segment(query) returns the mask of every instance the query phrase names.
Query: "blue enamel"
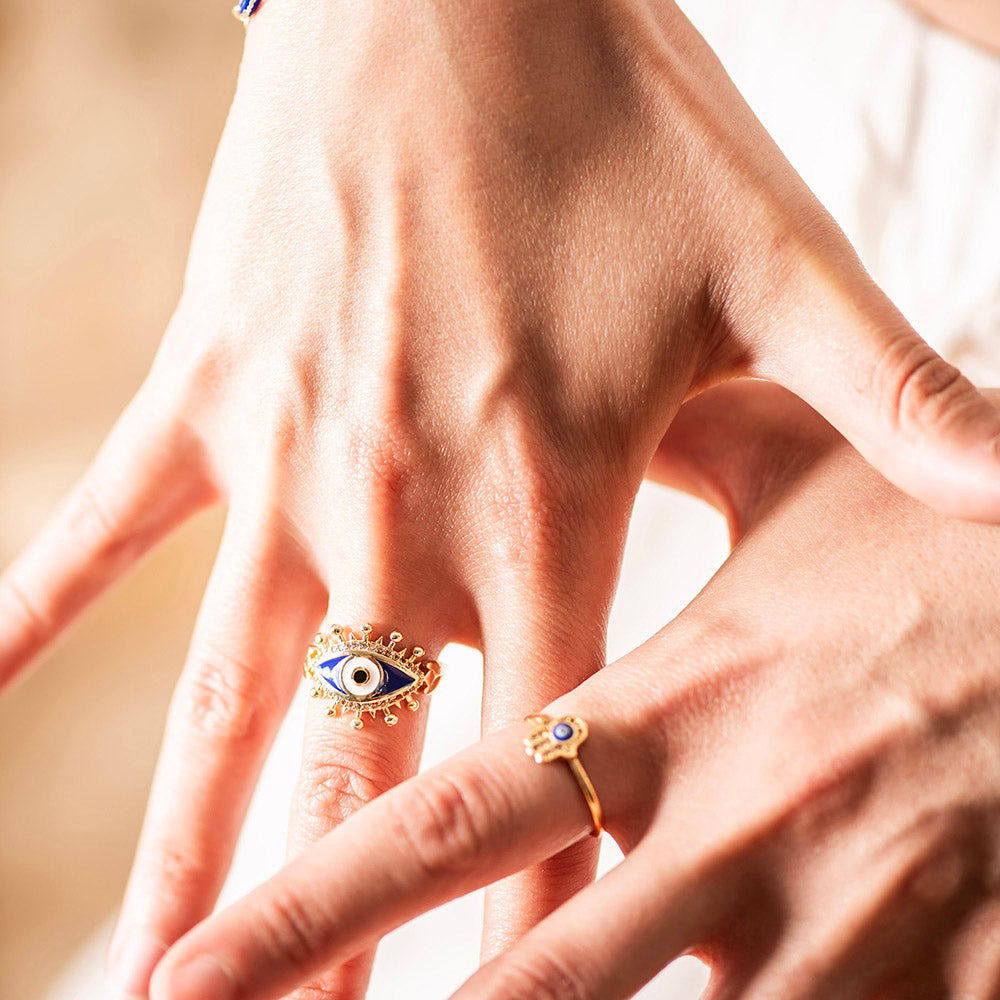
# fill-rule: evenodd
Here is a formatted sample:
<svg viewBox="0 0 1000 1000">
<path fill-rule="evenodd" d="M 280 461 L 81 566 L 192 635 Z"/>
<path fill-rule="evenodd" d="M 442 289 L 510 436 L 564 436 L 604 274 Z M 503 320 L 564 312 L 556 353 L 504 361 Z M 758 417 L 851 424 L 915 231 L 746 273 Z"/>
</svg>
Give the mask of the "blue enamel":
<svg viewBox="0 0 1000 1000">
<path fill-rule="evenodd" d="M 570 725 L 564 722 L 560 722 L 553 727 L 552 734 L 557 740 L 562 741 L 568 740 L 573 734 L 574 730 Z"/>
<path fill-rule="evenodd" d="M 322 679 L 339 694 L 354 701 L 369 701 L 400 692 L 416 683 L 417 678 L 402 670 L 390 661 L 370 653 L 351 653 L 341 653 L 316 665 L 315 670 Z M 356 656 L 363 656 L 377 661 L 383 672 L 382 682 L 377 689 L 363 699 L 359 699 L 344 689 L 341 678 L 341 668 L 345 662 Z"/>
</svg>

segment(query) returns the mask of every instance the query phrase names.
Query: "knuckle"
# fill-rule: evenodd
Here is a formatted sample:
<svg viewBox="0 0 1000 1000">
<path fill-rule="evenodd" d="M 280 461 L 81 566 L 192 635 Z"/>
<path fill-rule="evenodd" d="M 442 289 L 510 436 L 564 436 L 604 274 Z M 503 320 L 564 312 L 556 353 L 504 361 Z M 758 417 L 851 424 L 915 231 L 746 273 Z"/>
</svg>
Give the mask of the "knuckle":
<svg viewBox="0 0 1000 1000">
<path fill-rule="evenodd" d="M 482 778 L 458 778 L 441 772 L 412 783 L 407 794 L 396 800 L 391 822 L 414 864 L 427 881 L 460 882 L 476 872 L 488 855 L 489 830 L 496 827 L 497 807 Z"/>
<path fill-rule="evenodd" d="M 335 760 L 325 759 L 309 753 L 302 765 L 296 796 L 296 807 L 302 818 L 328 826 L 331 821 L 341 821 L 375 799 L 385 791 L 390 782 L 380 776 L 386 771 L 385 765 L 370 752 L 360 748 L 350 756 Z"/>
<path fill-rule="evenodd" d="M 150 899 L 159 900 L 163 898 L 162 886 L 170 886 L 169 899 L 186 900 L 205 896 L 206 886 L 215 886 L 220 858 L 214 857 L 207 841 L 197 842 L 174 840 L 159 840 L 142 848 L 140 855 L 141 861 L 136 867 L 137 879 L 147 892 Z"/>
<path fill-rule="evenodd" d="M 219 398 L 227 384 L 232 365 L 226 342 L 207 336 L 193 338 L 187 330 L 184 335 L 170 336 L 169 330 L 146 384 L 148 394 L 156 396 L 158 407 L 169 420 L 189 422 L 199 426 L 220 402 Z"/>
<path fill-rule="evenodd" d="M 316 983 L 303 986 L 298 988 L 289 995 L 289 1000 L 342 1000 L 345 994 L 343 989 L 338 986 L 326 987 L 321 984 Z"/>
<path fill-rule="evenodd" d="M 104 495 L 104 488 L 97 483 L 92 475 L 88 475 L 81 481 L 75 508 L 75 527 L 86 536 L 102 541 L 116 539 L 120 520 L 112 511 Z"/>
<path fill-rule="evenodd" d="M 28 645 L 44 642 L 56 629 L 52 617 L 30 594 L 27 588 L 19 583 L 12 574 L 12 572 L 0 577 L 0 609 L 3 609 L 3 619 L 8 622 L 14 621 L 19 636 L 24 638 Z"/>
<path fill-rule="evenodd" d="M 536 469 L 524 467 L 512 472 L 499 484 L 494 500 L 495 507 L 510 534 L 520 541 L 525 551 L 530 551 L 537 546 L 543 550 L 549 550 L 557 543 L 561 521 L 559 491 L 553 474 Z"/>
<path fill-rule="evenodd" d="M 87 552 L 92 561 L 110 568 L 131 562 L 144 546 L 144 535 L 116 511 L 108 496 L 108 489 L 98 477 L 98 473 L 91 471 L 80 481 L 70 497 L 66 511 L 66 526 L 69 536 Z"/>
<path fill-rule="evenodd" d="M 193 657 L 179 691 L 179 710 L 181 717 L 203 735 L 215 743 L 256 745 L 265 738 L 282 701 L 261 676 L 225 653 L 209 646 L 201 646 Z"/>
<path fill-rule="evenodd" d="M 260 906 L 258 913 L 259 927 L 273 954 L 293 967 L 305 964 L 323 944 L 323 917 L 320 909 L 304 901 L 294 892 L 276 888 Z"/>
<path fill-rule="evenodd" d="M 160 348 L 154 358 L 150 372 L 140 391 L 151 391 L 162 398 L 172 397 L 177 400 L 204 395 L 225 384 L 223 376 L 231 370 L 233 351 L 246 343 L 245 326 L 241 326 L 220 295 L 212 293 L 195 293 L 188 284 L 184 289 L 167 326 Z"/>
<path fill-rule="evenodd" d="M 318 979 L 299 987 L 289 995 L 289 1000 L 342 1000 L 346 997 L 361 997 L 365 995 L 369 978 L 371 965 L 371 953 L 362 953 L 325 973 Z"/>
<path fill-rule="evenodd" d="M 535 948 L 529 951 L 514 947 L 503 959 L 497 960 L 490 985 L 494 994 L 507 1000 L 589 1000 L 594 994 L 583 980 L 579 964 L 573 963 L 557 952 L 551 950 L 545 951 Z"/>
<path fill-rule="evenodd" d="M 498 441 L 485 457 L 485 474 L 481 478 L 485 491 L 485 513 L 496 534 L 496 544 L 501 547 L 503 560 L 509 565 L 537 564 L 541 567 L 557 558 L 577 536 L 590 519 L 572 465 L 557 449 L 541 439 L 540 432 L 522 418 L 507 420 Z"/>
<path fill-rule="evenodd" d="M 348 439 L 348 449 L 351 459 L 349 467 L 353 469 L 354 486 L 375 508 L 390 511 L 404 499 L 418 478 L 420 445 L 404 418 L 387 407 L 384 402 L 375 415 L 385 418 L 380 422 L 365 421 L 352 427 Z"/>
<path fill-rule="evenodd" d="M 920 432 L 945 416 L 958 398 L 968 389 L 969 385 L 958 369 L 944 361 L 925 342 L 906 339 L 886 352 L 882 369 L 887 372 L 887 395 L 890 405 L 890 414 L 897 427 L 904 431 Z"/>
</svg>

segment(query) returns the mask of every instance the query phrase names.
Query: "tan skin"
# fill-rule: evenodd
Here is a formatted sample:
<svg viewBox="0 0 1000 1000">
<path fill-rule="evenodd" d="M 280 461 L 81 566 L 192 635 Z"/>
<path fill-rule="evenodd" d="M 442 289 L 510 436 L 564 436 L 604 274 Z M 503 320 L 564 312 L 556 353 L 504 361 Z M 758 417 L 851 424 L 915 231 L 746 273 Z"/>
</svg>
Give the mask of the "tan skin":
<svg viewBox="0 0 1000 1000">
<path fill-rule="evenodd" d="M 778 388 L 753 384 L 714 390 L 685 407 L 657 455 L 653 474 L 723 499 L 738 543 L 726 564 L 687 610 L 650 640 L 550 706 L 549 713 L 584 715 L 592 733 L 579 753 L 603 799 L 608 829 L 627 853 L 624 864 L 565 903 L 463 985 L 454 1000 L 615 1000 L 627 997 L 674 957 L 692 950 L 712 966 L 709 1000 L 994 1000 L 1000 993 L 1000 757 L 1000 609 L 995 601 L 1000 529 L 943 518 L 893 488 L 806 406 Z M 511 726 L 380 798 L 244 899 L 193 930 L 168 955 L 154 975 L 151 1000 L 271 1000 L 330 963 L 337 963 L 415 913 L 536 862 L 587 835 L 590 814 L 564 765 L 538 766 L 522 755 L 523 724 Z M 361 883 L 343 881 L 343 865 L 363 851 L 371 862 Z"/>
<path fill-rule="evenodd" d="M 240 80 L 197 226 L 182 298 L 148 378 L 79 485 L 0 582 L 0 683 L 11 682 L 86 605 L 172 528 L 209 502 L 228 504 L 227 526 L 171 710 L 148 812 L 108 966 L 115 988 L 140 997 L 168 947 L 212 911 L 263 758 L 299 682 L 302 652 L 323 619 L 399 629 L 433 653 L 453 639 L 478 645 L 485 653 L 484 731 L 496 731 L 581 684 L 605 663 L 604 629 L 634 493 L 682 401 L 710 385 L 749 373 L 778 381 L 808 400 L 893 482 L 946 513 L 1000 522 L 1000 415 L 970 384 L 929 349 L 863 271 L 850 246 L 759 125 L 704 42 L 670 0 L 415 0 L 411 3 L 283 0 L 265 4 L 251 25 Z M 289 847 L 296 854 L 416 770 L 426 712 L 355 733 L 311 704 Z M 592 880 L 595 846 L 585 841 L 490 890 L 483 954 L 494 955 Z M 371 952 L 322 973 L 303 996 L 360 997 Z M 524 644 L 558 669 L 538 671 L 524 664 Z"/>
</svg>

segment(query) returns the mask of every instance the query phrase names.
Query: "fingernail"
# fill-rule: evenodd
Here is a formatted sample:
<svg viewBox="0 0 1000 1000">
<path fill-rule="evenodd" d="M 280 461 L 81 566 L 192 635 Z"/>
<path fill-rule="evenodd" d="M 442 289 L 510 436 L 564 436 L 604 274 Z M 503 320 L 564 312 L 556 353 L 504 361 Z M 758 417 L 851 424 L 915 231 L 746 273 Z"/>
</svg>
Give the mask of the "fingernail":
<svg viewBox="0 0 1000 1000">
<path fill-rule="evenodd" d="M 127 1000 L 144 1000 L 148 995 L 149 982 L 154 969 L 168 949 L 165 944 L 147 931 L 140 929 L 120 930 L 116 935 L 109 952 L 108 985 L 119 996 Z"/>
<path fill-rule="evenodd" d="M 195 958 L 171 971 L 167 977 L 170 1000 L 231 1000 L 235 995 L 234 983 L 231 976 L 214 957 L 203 955 Z"/>
</svg>

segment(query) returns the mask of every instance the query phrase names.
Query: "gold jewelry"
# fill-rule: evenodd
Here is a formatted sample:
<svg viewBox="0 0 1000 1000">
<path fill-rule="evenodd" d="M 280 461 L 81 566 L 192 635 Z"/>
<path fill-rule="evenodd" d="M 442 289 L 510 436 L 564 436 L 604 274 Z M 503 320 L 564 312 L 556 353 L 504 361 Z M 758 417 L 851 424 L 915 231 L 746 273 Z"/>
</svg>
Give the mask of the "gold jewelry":
<svg viewBox="0 0 1000 1000">
<path fill-rule="evenodd" d="M 594 786 L 578 757 L 578 749 L 588 737 L 588 726 L 580 716 L 565 716 L 555 719 L 545 715 L 535 714 L 524 717 L 524 721 L 536 723 L 536 728 L 524 739 L 525 753 L 541 765 L 559 759 L 565 759 L 584 796 L 592 817 L 594 828 L 591 835 L 599 837 L 604 828 L 602 807 Z"/>
<path fill-rule="evenodd" d="M 413 695 L 432 692 L 440 680 L 440 667 L 436 661 L 423 659 L 423 648 L 415 646 L 409 651 L 397 648 L 403 637 L 396 630 L 390 633 L 388 642 L 380 635 L 377 640 L 371 640 L 372 624 L 361 625 L 360 635 L 353 633 L 350 628 L 334 625 L 325 633 L 318 633 L 309 649 L 304 666 L 304 674 L 312 683 L 310 696 L 331 700 L 327 716 L 338 716 L 350 712 L 355 713 L 350 725 L 358 731 L 364 727 L 362 716 L 366 711 L 374 718 L 377 712 L 384 712 L 384 723 L 392 727 L 399 721 L 391 709 L 403 704 L 411 711 L 417 711 L 420 705 Z"/>
<path fill-rule="evenodd" d="M 248 25 L 250 19 L 257 11 L 260 5 L 261 0 L 238 0 L 232 11 L 234 16 L 244 24 L 244 26 Z"/>
</svg>

